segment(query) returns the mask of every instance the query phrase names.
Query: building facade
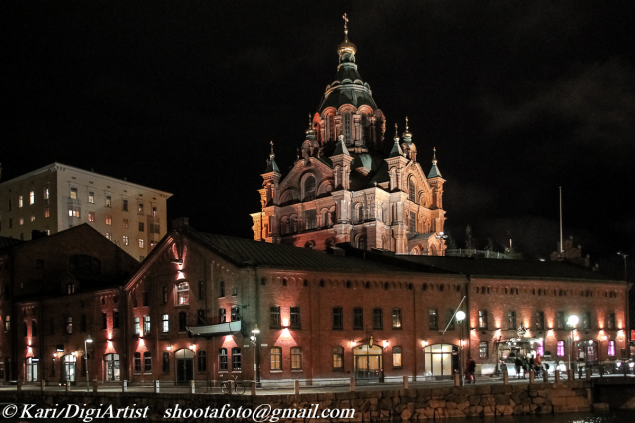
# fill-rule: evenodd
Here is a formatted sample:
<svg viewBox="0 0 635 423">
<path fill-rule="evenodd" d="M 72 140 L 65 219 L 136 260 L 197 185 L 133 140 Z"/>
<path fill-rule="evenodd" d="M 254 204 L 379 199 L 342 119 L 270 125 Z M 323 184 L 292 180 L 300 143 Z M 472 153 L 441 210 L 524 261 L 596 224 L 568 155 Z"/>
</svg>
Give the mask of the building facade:
<svg viewBox="0 0 635 423">
<path fill-rule="evenodd" d="M 8 181 L 0 183 L 0 236 L 29 240 L 33 229 L 51 234 L 85 223 L 89 224 L 132 256 L 142 261 L 167 232 L 167 218 L 166 201 L 172 194 L 103 175 L 58 163 L 54 163 Z"/>
<path fill-rule="evenodd" d="M 273 142 L 260 191 L 261 211 L 251 215 L 253 220 L 254 239 L 323 250 L 338 243 L 348 242 L 360 249 L 380 248 L 402 254 L 443 255 L 445 244 L 442 236 L 445 218 L 442 201 L 444 181 L 437 166 L 436 153 L 427 175 L 417 158 L 417 149 L 406 118 L 405 132 L 399 137 L 396 123 L 394 140 L 385 140 L 387 118 L 374 102 L 369 84 L 362 80 L 356 65 L 356 46 L 348 40 L 348 31 L 345 27 L 345 41 L 338 46 L 339 64 L 334 81 L 328 85 L 316 113 L 312 116 L 294 166 L 284 177 L 275 160 Z"/>
<path fill-rule="evenodd" d="M 273 380 L 333 378 L 379 379 L 406 375 L 431 378 L 448 377 L 458 369 L 458 351 L 463 340 L 466 355 L 476 360 L 480 374 L 493 373 L 499 360 L 514 354 L 550 354 L 553 360 L 565 361 L 571 349 L 574 362 L 622 359 L 626 345 L 626 284 L 587 270 L 561 263 L 381 254 L 341 244 L 326 252 L 202 233 L 181 224 L 163 240 L 126 286 L 129 322 L 128 373 L 133 383 L 157 379 L 172 382 L 217 380 L 234 376 L 248 380 Z M 573 349 L 561 345 L 572 330 L 565 323 L 571 314 L 579 315 L 581 323 L 573 333 L 576 340 Z M 459 304 L 469 317 L 461 324 L 452 318 Z"/>
<path fill-rule="evenodd" d="M 52 382 L 70 381 L 74 383 L 86 380 L 86 350 L 93 359 L 98 351 L 98 360 L 88 360 L 89 379 L 105 380 L 119 378 L 119 357 L 116 352 L 124 350 L 126 315 L 124 285 L 140 263 L 86 223 L 50 236 L 43 236 L 28 242 L 12 243 L 0 251 L 0 381 L 18 380 L 35 382 L 45 379 Z"/>
</svg>

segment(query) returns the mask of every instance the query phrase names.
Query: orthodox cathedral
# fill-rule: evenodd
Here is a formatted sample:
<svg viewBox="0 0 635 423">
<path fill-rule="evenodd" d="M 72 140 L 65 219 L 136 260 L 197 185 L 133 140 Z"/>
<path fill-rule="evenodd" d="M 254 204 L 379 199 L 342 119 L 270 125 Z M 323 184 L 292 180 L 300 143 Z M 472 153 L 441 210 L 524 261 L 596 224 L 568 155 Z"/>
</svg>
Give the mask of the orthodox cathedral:
<svg viewBox="0 0 635 423">
<path fill-rule="evenodd" d="M 276 162 L 272 142 L 271 151 L 263 177 L 263 184 L 260 191 L 262 211 L 251 214 L 254 224 L 254 239 L 323 250 L 339 243 L 349 243 L 360 249 L 384 249 L 400 254 L 427 255 L 443 255 L 446 247 L 443 237 L 445 214 L 442 203 L 444 181 L 438 168 L 435 154 L 427 177 L 417 158 L 417 149 L 406 118 L 405 130 L 400 139 L 396 123 L 393 141 L 386 140 L 386 117 L 374 101 L 369 84 L 362 80 L 356 62 L 356 47 L 348 38 L 348 31 L 346 23 L 344 40 L 338 47 L 339 65 L 333 82 L 327 86 L 316 113 L 312 116 L 295 163 L 287 175 L 283 176 Z"/>
</svg>

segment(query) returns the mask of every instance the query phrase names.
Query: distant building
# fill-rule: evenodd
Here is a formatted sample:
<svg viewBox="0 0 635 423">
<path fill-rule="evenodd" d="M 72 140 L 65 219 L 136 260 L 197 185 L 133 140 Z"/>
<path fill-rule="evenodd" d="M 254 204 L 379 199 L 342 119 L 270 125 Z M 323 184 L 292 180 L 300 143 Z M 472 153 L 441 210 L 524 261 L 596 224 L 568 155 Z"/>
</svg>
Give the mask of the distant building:
<svg viewBox="0 0 635 423">
<path fill-rule="evenodd" d="M 0 236 L 29 240 L 33 229 L 52 234 L 86 223 L 141 262 L 167 232 L 166 213 L 166 201 L 172 194 L 122 180 L 58 163 L 52 164 L 7 181 L 0 183 Z"/>
<path fill-rule="evenodd" d="M 395 124 L 394 140 L 385 139 L 387 118 L 375 103 L 369 84 L 361 79 L 355 62 L 356 46 L 348 40 L 348 31 L 345 29 L 345 39 L 338 47 L 339 63 L 335 77 L 327 87 L 316 113 L 311 117 L 294 166 L 284 176 L 276 162 L 272 144 L 260 191 L 261 211 L 252 214 L 254 239 L 323 250 L 338 243 L 349 242 L 356 247 L 365 250 L 377 248 L 401 254 L 426 255 L 444 255 L 445 243 L 442 234 L 446 217 L 442 202 L 444 182 L 434 155 L 431 167 L 423 166 L 417 159 L 421 143 L 416 146 L 405 119 L 405 130 L 400 138 Z M 425 150 L 432 154 L 433 146 L 429 143 Z"/>
<path fill-rule="evenodd" d="M 564 246 L 562 256 L 560 253 L 560 242 L 557 243 L 557 251 L 551 252 L 550 258 L 552 261 L 556 261 L 563 260 L 579 266 L 586 267 L 590 267 L 590 259 L 589 254 L 582 258 L 581 244 L 576 247 L 573 244 L 573 238 L 572 236 L 568 239 L 564 240 Z"/>
</svg>

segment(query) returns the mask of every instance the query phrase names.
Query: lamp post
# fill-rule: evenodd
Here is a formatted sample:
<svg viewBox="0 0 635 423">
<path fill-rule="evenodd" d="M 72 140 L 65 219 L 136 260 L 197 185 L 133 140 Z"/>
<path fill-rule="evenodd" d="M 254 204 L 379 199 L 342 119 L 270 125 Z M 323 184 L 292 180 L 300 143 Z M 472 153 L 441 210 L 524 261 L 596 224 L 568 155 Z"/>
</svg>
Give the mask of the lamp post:
<svg viewBox="0 0 635 423">
<path fill-rule="evenodd" d="M 87 388 L 89 391 L 90 387 L 89 381 L 88 364 L 88 358 L 87 343 L 92 343 L 93 341 L 89 334 L 85 339 L 85 343 L 84 356 L 86 364 L 86 376 Z"/>
<path fill-rule="evenodd" d="M 571 330 L 570 342 L 571 342 L 569 353 L 569 365 L 568 369 L 571 370 L 571 353 L 573 348 L 574 338 L 574 334 L 575 328 L 579 322 L 579 318 L 577 315 L 573 314 L 568 317 L 567 324 L 570 326 Z"/>
<path fill-rule="evenodd" d="M 463 361 L 464 363 L 463 356 L 463 322 L 466 316 L 466 314 L 462 311 L 458 311 L 456 314 L 456 319 L 460 327 L 460 338 L 459 361 L 459 365 L 460 385 L 464 387 Z"/>
<path fill-rule="evenodd" d="M 260 377 L 257 364 L 257 356 L 259 352 L 257 341 L 257 336 L 260 332 L 257 326 L 257 324 L 254 324 L 254 327 L 252 331 L 252 336 L 250 337 L 250 341 L 254 347 L 254 378 L 256 383 L 260 383 Z"/>
</svg>

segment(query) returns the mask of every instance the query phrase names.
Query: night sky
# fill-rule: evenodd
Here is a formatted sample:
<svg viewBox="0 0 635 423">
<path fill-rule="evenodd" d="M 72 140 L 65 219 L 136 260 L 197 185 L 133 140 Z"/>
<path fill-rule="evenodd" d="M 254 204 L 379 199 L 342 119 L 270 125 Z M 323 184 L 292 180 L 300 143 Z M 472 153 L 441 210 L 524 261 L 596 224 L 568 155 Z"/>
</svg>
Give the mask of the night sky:
<svg viewBox="0 0 635 423">
<path fill-rule="evenodd" d="M 338 62 L 336 47 L 343 40 L 343 12 L 349 15 L 350 40 L 357 45 L 357 63 L 363 79 L 370 84 L 376 102 L 387 118 L 387 129 L 409 117 L 419 161 L 427 174 L 434 146 L 445 183 L 446 232 L 452 236 L 457 247 L 465 247 L 465 226 L 470 223 L 479 249 L 491 239 L 496 249 L 502 252 L 510 232 L 515 246 L 528 258 L 545 257 L 555 249 L 558 238 L 558 186 L 563 187 L 565 237 L 569 236 L 607 270 L 622 272 L 616 251 L 632 250 L 635 237 L 635 218 L 632 211 L 635 151 L 635 94 L 634 3 L 629 1 L 444 1 L 230 2 L 188 0 L 167 2 L 65 1 L 0 5 L 3 32 L 0 65 L 1 86 L 0 151 L 4 181 L 56 161 L 175 193 L 168 203 L 168 217 L 189 216 L 192 226 L 203 231 L 251 238 L 251 213 L 260 210 L 258 193 L 271 139 L 275 144 L 277 164 L 286 172 L 304 138 L 309 113 L 314 113 L 327 84 L 332 82 Z"/>
</svg>

